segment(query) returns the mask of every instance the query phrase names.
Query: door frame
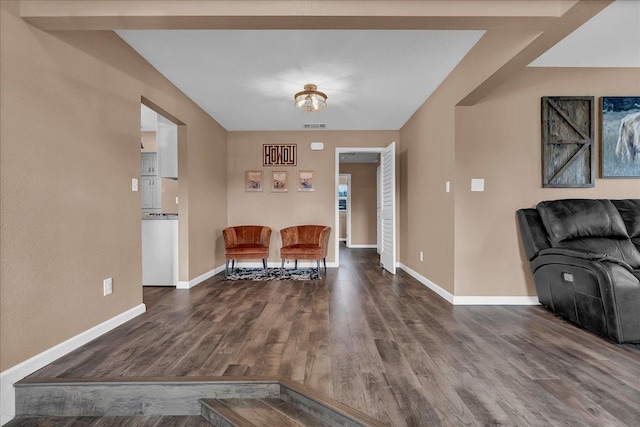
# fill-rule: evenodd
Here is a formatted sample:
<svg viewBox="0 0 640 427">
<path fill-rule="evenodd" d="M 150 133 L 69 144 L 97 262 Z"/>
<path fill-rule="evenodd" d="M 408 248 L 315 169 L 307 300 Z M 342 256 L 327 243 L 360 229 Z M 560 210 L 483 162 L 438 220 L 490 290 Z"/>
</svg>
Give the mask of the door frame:
<svg viewBox="0 0 640 427">
<path fill-rule="evenodd" d="M 178 272 L 178 280 L 174 287 L 180 289 L 189 289 L 189 243 L 188 196 L 188 190 L 187 183 L 185 178 L 188 174 L 186 158 L 187 140 L 187 125 L 176 117 L 146 97 L 141 96 L 140 103 L 177 126 L 178 162 L 178 169 L 183 177 L 182 179 L 178 178 L 178 235 L 177 248 L 178 258 L 176 268 Z M 141 287 L 144 287 L 141 274 L 140 279 Z"/>
<path fill-rule="evenodd" d="M 347 174 L 339 173 L 340 176 L 346 177 L 347 181 L 347 186 L 348 190 L 347 194 L 346 213 L 346 237 L 344 240 L 347 247 L 351 247 L 351 173 Z"/>
<path fill-rule="evenodd" d="M 340 242 L 339 237 L 339 211 L 338 206 L 339 202 L 338 195 L 338 191 L 340 172 L 340 154 L 357 152 L 362 153 L 376 153 L 380 154 L 388 147 L 335 147 L 335 176 L 334 199 L 335 212 L 334 225 L 336 231 L 334 234 L 335 258 L 336 266 L 340 267 L 339 256 L 339 246 Z M 350 234 L 348 229 L 347 239 L 348 238 L 347 242 L 350 244 Z M 351 189 L 350 187 L 348 195 L 348 204 L 350 201 Z M 349 218 L 348 217 L 347 224 L 350 223 Z M 348 210 L 348 216 L 351 214 Z M 394 242 L 395 245 L 398 242 Z"/>
</svg>

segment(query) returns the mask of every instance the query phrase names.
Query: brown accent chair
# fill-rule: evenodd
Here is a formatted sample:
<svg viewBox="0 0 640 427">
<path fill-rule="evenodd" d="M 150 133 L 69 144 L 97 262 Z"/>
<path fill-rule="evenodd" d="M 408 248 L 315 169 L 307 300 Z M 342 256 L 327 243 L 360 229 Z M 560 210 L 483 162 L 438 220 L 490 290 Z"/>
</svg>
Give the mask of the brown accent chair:
<svg viewBox="0 0 640 427">
<path fill-rule="evenodd" d="M 269 254 L 269 247 L 272 229 L 270 227 L 249 225 L 251 226 L 241 226 L 229 227 L 223 230 L 225 246 L 225 256 L 226 260 L 225 269 L 225 275 L 228 273 L 230 260 L 232 264 L 231 269 L 235 270 L 235 261 L 241 259 L 262 259 L 263 267 L 267 272 L 267 261 Z"/>
<path fill-rule="evenodd" d="M 297 268 L 297 263 L 298 259 L 316 260 L 317 264 L 318 272 L 320 272 L 320 260 L 323 261 L 325 273 L 326 271 L 326 258 L 331 227 L 319 225 L 300 225 L 282 229 L 280 232 L 282 240 L 282 246 L 280 250 L 281 261 L 281 275 L 283 271 L 285 260 L 290 259 L 295 260 L 295 268 Z"/>
</svg>

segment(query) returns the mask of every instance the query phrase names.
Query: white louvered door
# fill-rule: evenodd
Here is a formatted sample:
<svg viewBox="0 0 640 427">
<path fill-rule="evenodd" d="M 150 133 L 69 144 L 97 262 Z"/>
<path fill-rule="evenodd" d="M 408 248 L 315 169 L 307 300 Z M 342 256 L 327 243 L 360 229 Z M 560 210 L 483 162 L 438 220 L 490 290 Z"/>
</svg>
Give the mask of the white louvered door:
<svg viewBox="0 0 640 427">
<path fill-rule="evenodd" d="M 395 142 L 393 142 L 381 153 L 381 175 L 382 187 L 381 208 L 382 242 L 380 256 L 380 261 L 384 269 L 395 275 L 396 270 L 396 251 L 395 200 L 396 196 L 395 173 Z"/>
</svg>

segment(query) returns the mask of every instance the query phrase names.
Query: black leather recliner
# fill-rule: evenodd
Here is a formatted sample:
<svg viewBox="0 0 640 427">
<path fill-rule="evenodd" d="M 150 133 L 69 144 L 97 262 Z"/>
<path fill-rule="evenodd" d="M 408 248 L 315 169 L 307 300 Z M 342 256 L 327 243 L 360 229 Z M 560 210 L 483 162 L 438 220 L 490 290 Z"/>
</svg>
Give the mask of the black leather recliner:
<svg viewBox="0 0 640 427">
<path fill-rule="evenodd" d="M 522 209 L 517 211 L 517 217 L 527 258 L 529 259 L 539 300 L 541 304 L 566 319 L 618 343 L 640 342 L 640 199 L 612 200 L 567 199 L 541 202 L 533 209 Z"/>
</svg>

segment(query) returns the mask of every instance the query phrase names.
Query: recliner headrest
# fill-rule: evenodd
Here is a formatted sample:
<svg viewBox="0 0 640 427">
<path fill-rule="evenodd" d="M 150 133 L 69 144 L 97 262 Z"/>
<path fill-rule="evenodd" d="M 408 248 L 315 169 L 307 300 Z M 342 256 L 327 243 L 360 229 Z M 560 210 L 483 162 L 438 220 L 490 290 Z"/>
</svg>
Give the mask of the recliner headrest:
<svg viewBox="0 0 640 427">
<path fill-rule="evenodd" d="M 625 224 L 619 212 L 610 200 L 576 199 L 564 199 L 566 200 L 545 201 L 540 203 L 536 206 L 550 239 L 555 244 L 566 240 L 589 237 L 601 237 L 615 239 L 629 239 Z"/>
<path fill-rule="evenodd" d="M 625 199 L 623 200 L 612 200 L 611 202 L 616 206 L 626 226 L 628 234 L 631 238 L 640 238 L 640 199 Z"/>
</svg>

